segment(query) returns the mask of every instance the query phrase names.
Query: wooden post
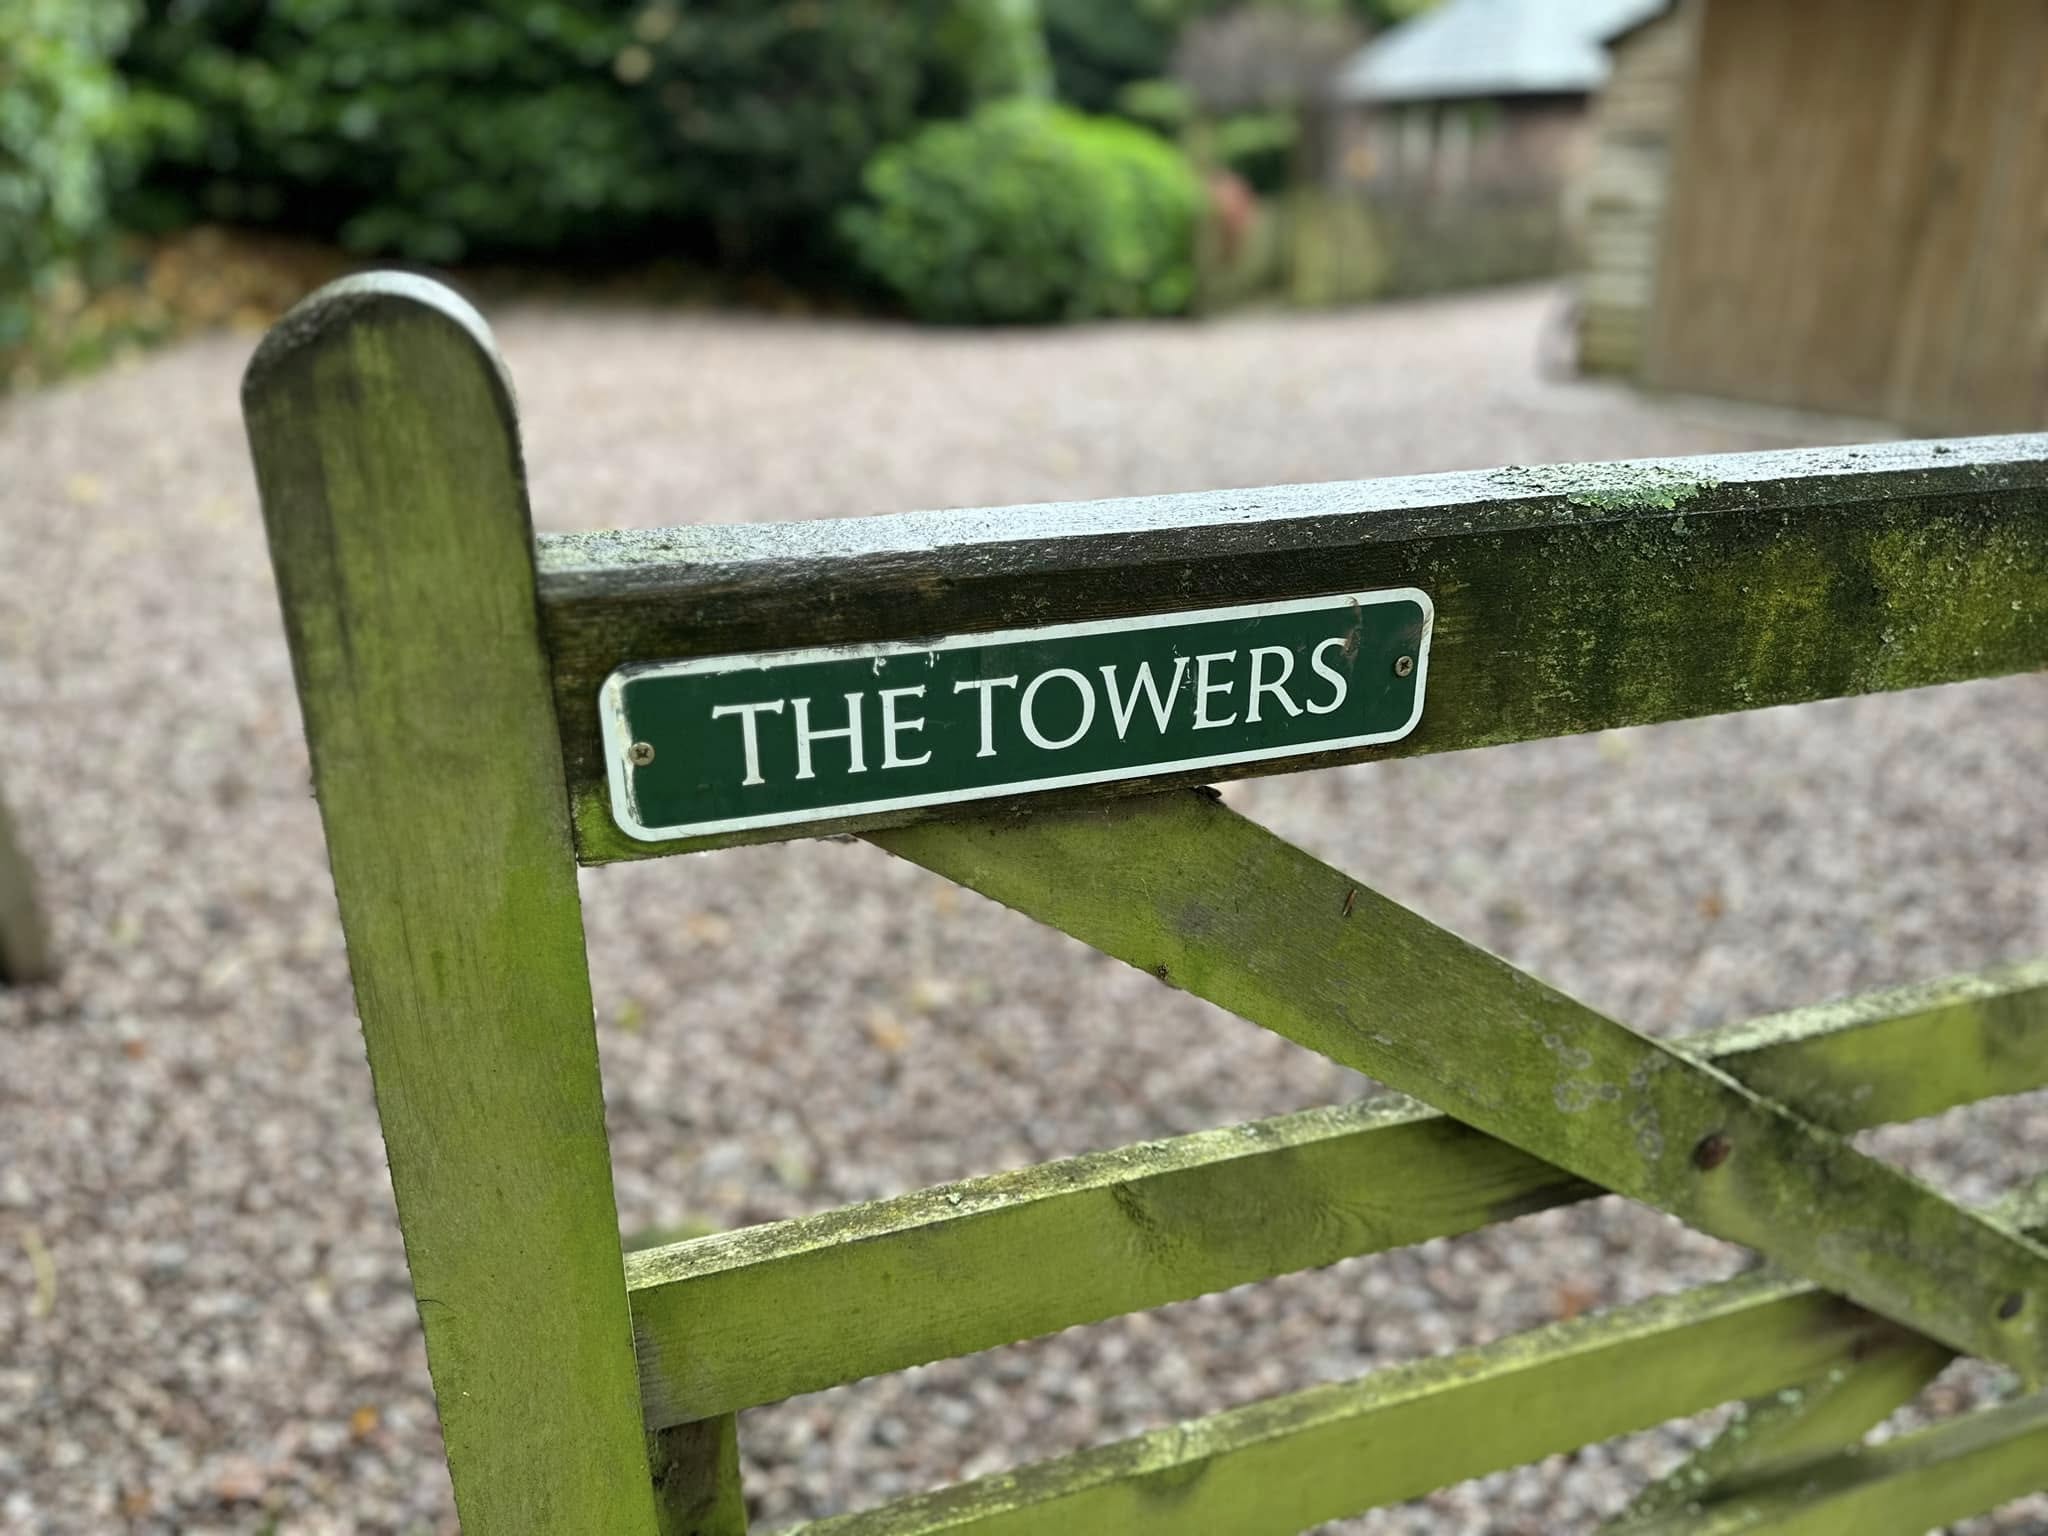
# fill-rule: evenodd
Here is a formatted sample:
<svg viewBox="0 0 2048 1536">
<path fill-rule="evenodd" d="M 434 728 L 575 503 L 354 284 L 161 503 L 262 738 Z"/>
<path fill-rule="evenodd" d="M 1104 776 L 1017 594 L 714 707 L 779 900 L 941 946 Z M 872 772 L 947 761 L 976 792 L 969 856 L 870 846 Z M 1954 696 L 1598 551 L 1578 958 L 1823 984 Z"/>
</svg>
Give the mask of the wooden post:
<svg viewBox="0 0 2048 1536">
<path fill-rule="evenodd" d="M 4 800 L 0 800 L 0 983 L 24 985 L 48 979 L 54 969 L 47 928 L 36 894 L 33 870 L 15 838 Z"/>
<path fill-rule="evenodd" d="M 377 275 L 331 284 L 274 328 L 248 369 L 244 405 L 360 1015 L 460 1515 L 467 1536 L 654 1536 L 658 1529 L 641 1415 L 602 1104 L 588 973 L 549 668 L 536 623 L 532 537 L 510 388 L 481 318 L 445 288 L 412 277 Z"/>
<path fill-rule="evenodd" d="M 662 1536 L 747 1536 L 748 1519 L 743 1498 L 735 1413 L 729 1413 L 666 1428 L 648 1436 Z"/>
</svg>

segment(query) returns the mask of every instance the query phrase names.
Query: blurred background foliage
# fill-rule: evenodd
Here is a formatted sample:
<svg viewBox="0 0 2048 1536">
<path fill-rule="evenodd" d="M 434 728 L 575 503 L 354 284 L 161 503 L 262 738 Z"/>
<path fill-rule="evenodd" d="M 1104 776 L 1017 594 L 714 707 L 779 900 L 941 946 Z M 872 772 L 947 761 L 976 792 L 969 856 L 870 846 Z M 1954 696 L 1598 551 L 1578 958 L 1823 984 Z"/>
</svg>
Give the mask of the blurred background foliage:
<svg viewBox="0 0 2048 1536">
<path fill-rule="evenodd" d="M 1197 257 L 1247 242 L 1206 226 L 1246 218 L 1239 189 L 1275 195 L 1302 177 L 1301 87 L 1229 83 L 1248 59 L 1267 74 L 1289 45 L 1326 71 L 1342 48 L 1429 0 L 433 0 L 0 0 L 0 370 L 21 377 L 90 361 L 120 343 L 267 306 L 280 240 L 308 241 L 300 267 L 371 257 L 437 265 L 508 262 L 584 271 L 663 258 L 954 323 L 1176 313 L 1198 303 Z M 246 259 L 195 260 L 194 241 L 239 253 Z"/>
<path fill-rule="evenodd" d="M 1188 159 L 1167 141 L 1134 125 L 1024 97 L 987 105 L 966 120 L 937 123 L 871 161 L 864 182 L 865 198 L 848 209 L 842 223 L 854 257 L 918 318 L 941 323 L 1061 321 L 1181 313 L 1195 292 L 1195 238 L 1203 204 L 1201 183 Z"/>
<path fill-rule="evenodd" d="M 0 6 L 0 349 L 23 343 L 39 306 L 56 301 L 59 286 L 76 281 L 108 229 L 111 199 L 140 156 L 140 120 L 130 111 L 121 77 L 111 62 L 134 21 L 131 7 L 122 0 L 8 0 Z"/>
</svg>

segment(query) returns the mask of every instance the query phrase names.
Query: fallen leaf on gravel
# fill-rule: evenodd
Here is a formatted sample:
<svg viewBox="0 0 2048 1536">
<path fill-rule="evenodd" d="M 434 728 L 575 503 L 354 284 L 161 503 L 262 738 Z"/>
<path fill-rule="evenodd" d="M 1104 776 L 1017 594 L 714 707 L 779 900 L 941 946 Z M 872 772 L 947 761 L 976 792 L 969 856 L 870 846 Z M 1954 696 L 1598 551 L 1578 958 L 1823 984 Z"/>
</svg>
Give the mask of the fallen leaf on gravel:
<svg viewBox="0 0 2048 1536">
<path fill-rule="evenodd" d="M 260 1467 L 248 1459 L 237 1458 L 223 1463 L 214 1481 L 213 1490 L 216 1497 L 223 1503 L 255 1502 L 261 1499 L 267 1487 L 267 1481 Z"/>
<path fill-rule="evenodd" d="M 685 930 L 692 939 L 711 947 L 723 947 L 731 938 L 731 923 L 724 915 L 713 912 L 692 913 L 685 921 Z"/>
<path fill-rule="evenodd" d="M 907 1033 L 898 1019 L 886 1009 L 878 1007 L 870 1010 L 866 1020 L 866 1031 L 872 1043 L 882 1050 L 893 1053 L 901 1050 L 907 1043 Z"/>
</svg>

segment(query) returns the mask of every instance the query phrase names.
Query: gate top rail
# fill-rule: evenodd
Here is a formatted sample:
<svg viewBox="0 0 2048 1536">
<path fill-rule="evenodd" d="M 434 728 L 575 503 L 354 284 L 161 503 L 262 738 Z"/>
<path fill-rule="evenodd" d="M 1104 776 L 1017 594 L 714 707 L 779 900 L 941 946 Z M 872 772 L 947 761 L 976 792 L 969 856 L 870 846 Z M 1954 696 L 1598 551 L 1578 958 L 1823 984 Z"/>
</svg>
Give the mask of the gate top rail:
<svg viewBox="0 0 2048 1536">
<path fill-rule="evenodd" d="M 1428 691 L 1419 725 L 1402 740 L 1270 761 L 1207 766 L 1052 793 L 1070 801 L 1391 756 L 1417 755 L 2048 667 L 2048 434 L 1613 463 L 1530 467 L 1353 482 L 773 524 L 695 526 L 545 536 L 539 542 L 539 588 L 581 858 L 588 863 L 753 841 L 895 826 L 945 813 L 933 808 L 899 809 L 662 842 L 634 841 L 613 820 L 599 692 L 615 668 L 640 663 L 925 639 L 1398 588 L 1417 588 L 1436 606 Z M 971 807 L 983 815 L 1015 803 L 996 799 Z"/>
</svg>

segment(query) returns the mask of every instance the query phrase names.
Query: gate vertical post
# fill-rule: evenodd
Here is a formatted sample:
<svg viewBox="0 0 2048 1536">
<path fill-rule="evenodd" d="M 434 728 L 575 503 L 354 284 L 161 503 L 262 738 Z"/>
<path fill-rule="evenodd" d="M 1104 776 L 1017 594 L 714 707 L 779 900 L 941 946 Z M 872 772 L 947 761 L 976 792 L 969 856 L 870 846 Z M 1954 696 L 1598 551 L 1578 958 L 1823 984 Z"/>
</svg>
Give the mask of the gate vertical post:
<svg viewBox="0 0 2048 1536">
<path fill-rule="evenodd" d="M 604 1120 L 588 969 L 559 743 L 535 601 L 533 541 L 510 387 L 482 319 L 446 289 L 420 279 L 381 273 L 328 286 L 279 322 L 256 354 L 244 383 L 244 406 L 371 1073 L 461 1521 L 468 1536 L 653 1536 L 657 1530 Z"/>
<path fill-rule="evenodd" d="M 0 798 L 0 984 L 26 985 L 47 980 L 55 971 L 48 928 L 39 900 L 33 869 L 15 837 L 4 800 Z"/>
</svg>

